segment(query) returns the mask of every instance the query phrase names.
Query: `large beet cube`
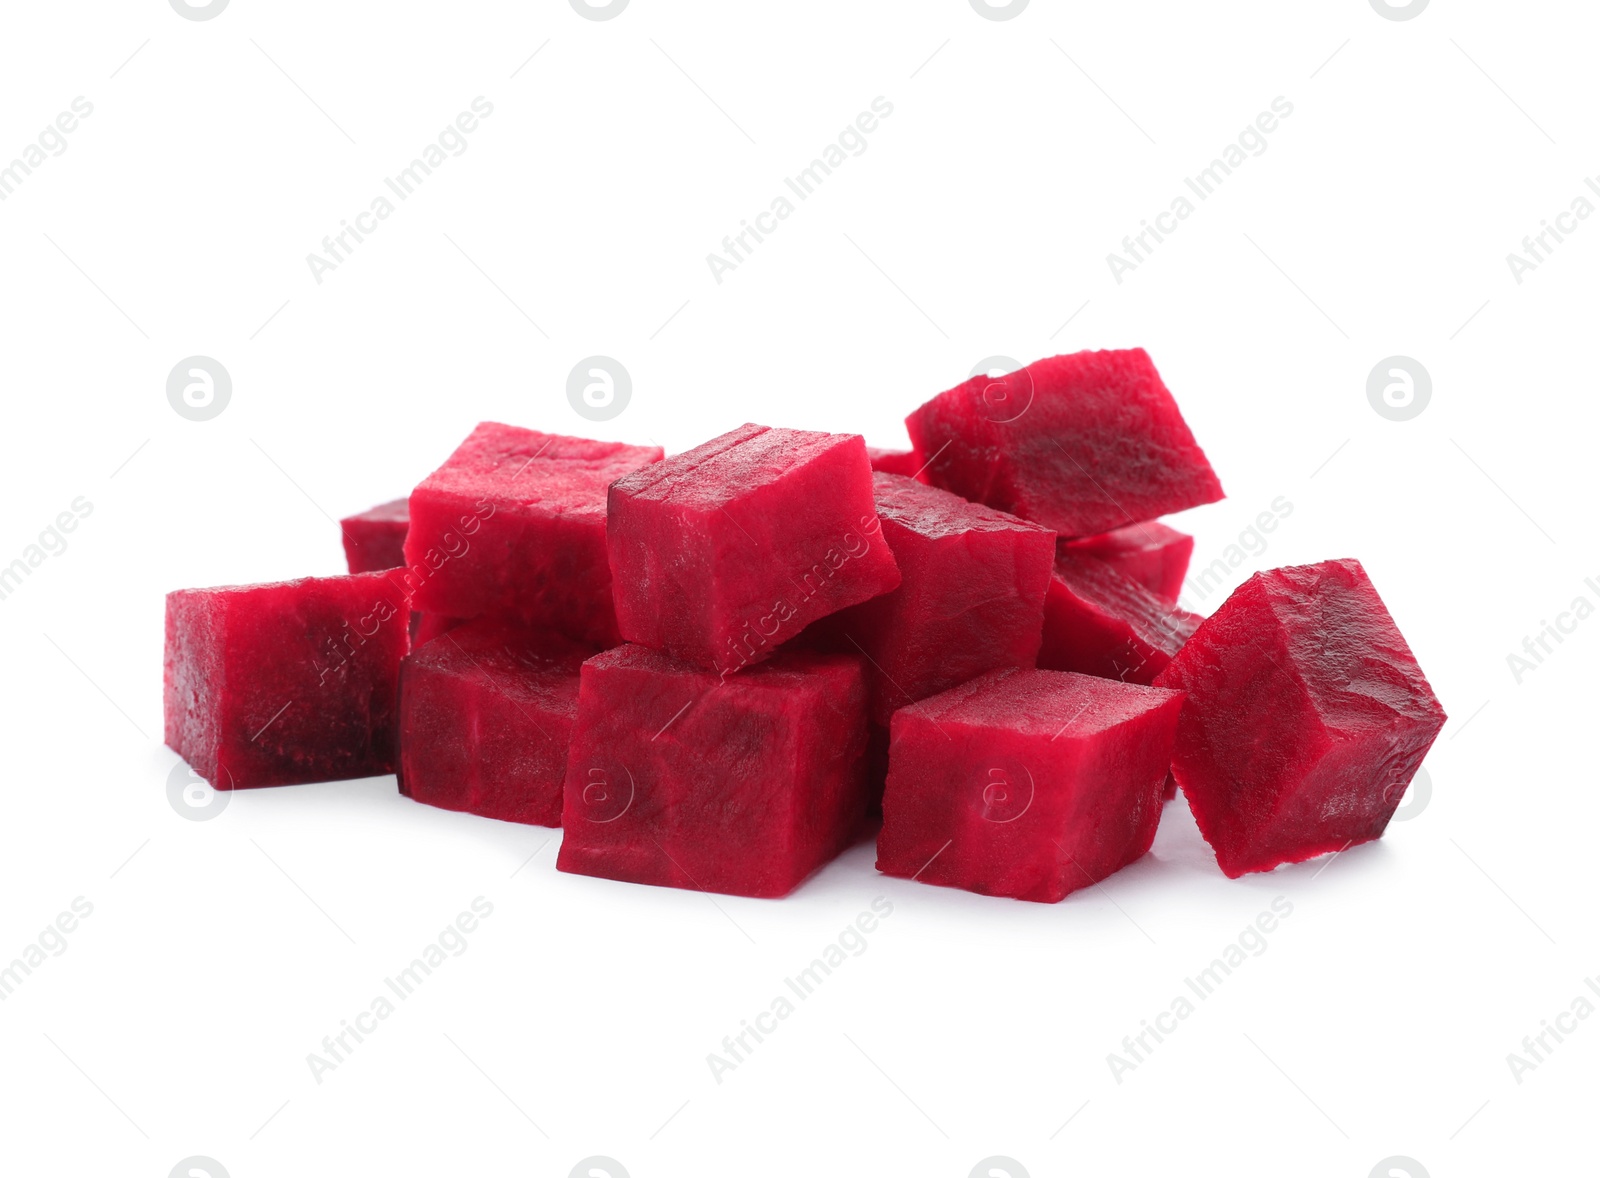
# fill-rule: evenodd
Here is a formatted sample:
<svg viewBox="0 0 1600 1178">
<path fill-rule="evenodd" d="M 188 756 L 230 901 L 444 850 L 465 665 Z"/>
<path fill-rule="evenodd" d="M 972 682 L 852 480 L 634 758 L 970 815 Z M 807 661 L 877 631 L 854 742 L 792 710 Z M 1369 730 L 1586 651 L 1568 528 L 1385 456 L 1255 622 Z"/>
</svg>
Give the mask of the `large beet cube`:
<svg viewBox="0 0 1600 1178">
<path fill-rule="evenodd" d="M 494 619 L 480 619 L 452 629 L 413 651 L 401 664 L 399 786 L 402 793 L 427 804 L 515 822 L 560 826 L 568 745 L 577 709 L 579 669 L 593 649 L 547 631 L 531 632 Z"/>
<path fill-rule="evenodd" d="M 1064 537 L 1088 536 L 1223 498 L 1222 488 L 1146 352 L 1138 350 L 1084 352 L 1044 359 L 1000 378 L 982 374 L 932 399 L 906 419 L 915 450 L 930 457 L 926 477 L 932 484 L 1050 527 Z"/>
<path fill-rule="evenodd" d="M 631 644 L 596 655 L 582 667 L 578 716 L 568 760 L 559 869 L 620 880 L 759 897 L 783 896 L 840 851 L 856 831 L 866 809 L 866 687 L 858 657 L 790 651 L 735 676 L 721 677 Z"/>
<path fill-rule="evenodd" d="M 1057 560 L 1045 602 L 1043 639 L 1037 665 L 1046 668 L 1087 674 L 1149 685 L 1171 660 L 1202 620 L 1200 616 L 1170 605 L 1110 565 L 1092 557 L 1076 557 L 1065 549 Z"/>
<path fill-rule="evenodd" d="M 1102 879 L 1147 853 L 1155 836 L 1182 693 L 1059 671 L 1007 669 L 994 672 L 900 710 L 894 715 L 877 866 L 883 873 L 989 894 L 1051 903 Z"/>
<path fill-rule="evenodd" d="M 1047 529 L 899 475 L 879 473 L 874 476 L 875 501 L 885 537 L 902 574 L 899 588 L 819 622 L 832 637 L 835 648 L 867 655 L 873 722 L 886 726 L 894 710 L 1002 666 L 1032 667 L 1039 649 L 1045 593 L 1051 577 L 1056 537 Z"/>
<path fill-rule="evenodd" d="M 759 661 L 814 620 L 896 588 L 901 578 L 875 512 L 871 471 L 861 437 L 746 425 L 696 448 L 623 477 L 611 488 L 608 530 L 618 621 L 622 636 L 702 667 L 732 673 Z"/>
<path fill-rule="evenodd" d="M 662 449 L 554 435 L 490 422 L 480 424 L 443 465 L 415 488 L 409 502 L 411 527 L 404 547 L 415 610 L 461 617 L 492 615 L 529 625 L 554 627 L 574 638 L 603 646 L 617 641 L 606 540 L 606 489 L 616 478 L 662 458 Z"/>
<path fill-rule="evenodd" d="M 409 524 L 409 500 L 399 499 L 378 506 L 340 521 L 343 542 L 349 572 L 353 574 L 397 568 L 405 565 L 404 546 Z"/>
<path fill-rule="evenodd" d="M 1105 533 L 1064 542 L 1062 550 L 1074 556 L 1097 558 L 1107 563 L 1128 578 L 1142 585 L 1167 604 L 1175 604 L 1179 598 L 1194 546 L 1194 538 L 1162 524 L 1152 521 L 1130 525 Z"/>
<path fill-rule="evenodd" d="M 407 649 L 409 617 L 397 574 L 378 572 L 255 585 L 174 591 L 166 597 L 164 692 L 165 742 L 217 789 L 280 785 L 387 774 L 393 770 L 398 666 Z"/>
<path fill-rule="evenodd" d="M 1187 693 L 1174 752 L 1173 773 L 1223 871 L 1232 877 L 1342 849 L 1380 836 L 1446 717 L 1412 654 L 1359 562 L 1347 559 L 1273 570 L 1252 576 L 1202 625 L 1156 681 Z"/>
</svg>

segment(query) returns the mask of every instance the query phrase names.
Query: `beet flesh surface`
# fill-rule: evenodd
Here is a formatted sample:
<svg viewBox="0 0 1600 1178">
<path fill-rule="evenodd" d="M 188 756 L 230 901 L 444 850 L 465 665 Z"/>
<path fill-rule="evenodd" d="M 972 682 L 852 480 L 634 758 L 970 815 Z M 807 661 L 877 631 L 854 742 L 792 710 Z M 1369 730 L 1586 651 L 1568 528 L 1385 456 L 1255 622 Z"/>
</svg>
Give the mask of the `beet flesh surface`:
<svg viewBox="0 0 1600 1178">
<path fill-rule="evenodd" d="M 1130 525 L 1105 533 L 1063 542 L 1063 551 L 1076 557 L 1089 556 L 1104 561 L 1128 578 L 1140 584 L 1170 606 L 1177 603 L 1194 548 L 1194 538 L 1156 521 Z"/>
<path fill-rule="evenodd" d="M 1347 559 L 1254 574 L 1203 624 L 1158 678 L 1156 684 L 1186 691 L 1172 771 L 1223 871 L 1231 877 L 1299 861 L 1379 837 L 1447 716 L 1359 561 Z"/>
<path fill-rule="evenodd" d="M 386 774 L 394 769 L 398 667 L 408 648 L 409 613 L 397 573 L 377 572 L 264 584 L 174 591 L 168 595 L 165 621 L 164 740 L 216 789 L 227 789 L 315 782 Z"/>
<path fill-rule="evenodd" d="M 412 492 L 405 554 L 414 610 L 463 618 L 492 615 L 527 625 L 553 627 L 574 638 L 600 647 L 618 642 L 606 541 L 606 489 L 616 478 L 661 459 L 662 449 L 574 438 L 487 422 L 479 424 L 450 457 Z"/>
<path fill-rule="evenodd" d="M 1037 665 L 1044 668 L 1082 673 L 1147 685 L 1163 670 L 1200 623 L 1201 617 L 1168 604 L 1109 565 L 1092 557 L 1076 557 L 1064 551 L 1057 559 L 1045 601 L 1043 637 Z"/>
<path fill-rule="evenodd" d="M 915 451 L 928 456 L 927 481 L 965 497 L 1047 526 L 1066 539 L 1093 535 L 1223 498 L 1221 485 L 1146 352 L 1138 349 L 1084 352 L 1044 359 L 999 379 L 981 374 L 933 398 L 905 419 Z"/>
<path fill-rule="evenodd" d="M 859 658 L 792 650 L 734 676 L 722 677 L 639 646 L 627 645 L 596 655 L 582 667 L 578 713 L 566 773 L 560 870 L 632 882 L 759 897 L 782 897 L 842 850 L 857 831 L 866 811 L 866 685 Z"/>
<path fill-rule="evenodd" d="M 891 725 L 890 761 L 876 867 L 885 874 L 1024 900 L 1054 902 L 1113 873 L 1149 851 L 1160 819 L 1164 786 L 1182 693 L 1076 674 L 1044 670 L 1002 669 L 897 711 Z"/>
<path fill-rule="evenodd" d="M 397 770 L 400 793 L 427 804 L 513 822 L 559 827 L 568 747 L 577 710 L 580 666 L 594 649 L 547 630 L 531 632 L 494 619 L 480 619 L 457 627 L 412 651 L 400 664 L 400 740 Z"/>
<path fill-rule="evenodd" d="M 409 507 L 407 499 L 398 499 L 343 519 L 340 523 L 348 570 L 352 574 L 397 568 L 405 565 L 404 544 L 409 524 Z"/>
<path fill-rule="evenodd" d="M 873 471 L 896 474 L 914 478 L 918 477 L 922 464 L 922 460 L 915 450 L 903 450 L 874 447 L 870 445 L 866 447 L 870 465 Z"/>
<path fill-rule="evenodd" d="M 773 428 L 749 423 L 689 451 L 625 475 L 611 487 L 607 532 L 621 636 L 704 668 L 731 674 L 762 660 L 814 620 L 896 588 L 901 579 L 875 511 L 871 468 L 860 436 Z"/>
</svg>

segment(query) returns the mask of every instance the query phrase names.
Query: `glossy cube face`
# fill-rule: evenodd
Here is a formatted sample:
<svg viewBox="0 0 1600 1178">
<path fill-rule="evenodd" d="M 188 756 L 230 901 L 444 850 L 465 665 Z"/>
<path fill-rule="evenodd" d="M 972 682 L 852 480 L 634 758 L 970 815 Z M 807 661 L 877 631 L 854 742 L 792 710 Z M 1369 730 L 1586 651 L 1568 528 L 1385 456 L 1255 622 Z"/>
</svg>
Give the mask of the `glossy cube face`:
<svg viewBox="0 0 1600 1178">
<path fill-rule="evenodd" d="M 1057 560 L 1045 601 L 1043 639 L 1038 660 L 1039 667 L 1089 674 L 1139 684 L 1150 684 L 1175 656 L 1202 620 L 1200 616 L 1168 604 L 1106 563 L 1092 557 L 1077 557 L 1065 549 Z"/>
<path fill-rule="evenodd" d="M 878 847 L 878 869 L 886 874 L 993 895 L 1050 903 L 1104 878 L 1148 852 L 1158 824 L 1181 693 L 1063 672 L 1007 669 L 990 673 L 897 712 L 892 721 L 889 768 Z"/>
<path fill-rule="evenodd" d="M 857 829 L 866 807 L 866 687 L 857 658 L 790 651 L 735 676 L 721 677 L 638 646 L 622 646 L 596 656 L 583 665 L 577 722 L 568 760 L 559 869 L 620 880 L 757 897 L 783 896 L 845 847 Z"/>
<path fill-rule="evenodd" d="M 1044 525 L 1066 538 L 1092 535 L 1223 498 L 1220 484 L 1147 354 L 1141 349 L 1079 353 L 1045 359 L 998 379 L 982 374 L 932 399 L 906 419 L 914 449 L 929 457 L 925 478 L 934 485 Z"/>
<path fill-rule="evenodd" d="M 833 648 L 867 655 L 873 721 L 886 726 L 894 710 L 1001 666 L 1032 666 L 1039 649 L 1045 593 L 1051 574 L 1056 538 L 1049 530 L 898 475 L 878 473 L 874 477 L 876 504 L 885 537 L 903 577 L 897 589 L 824 620 Z"/>
<path fill-rule="evenodd" d="M 401 792 L 422 803 L 514 822 L 559 826 L 568 747 L 577 709 L 580 666 L 593 650 L 547 630 L 532 632 L 491 619 L 481 619 L 454 628 L 413 651 L 401 664 L 399 783 Z"/>
<path fill-rule="evenodd" d="M 464 618 L 489 615 L 528 625 L 553 627 L 578 640 L 604 645 L 617 641 L 606 540 L 606 492 L 613 480 L 661 458 L 662 450 L 543 433 L 494 423 L 481 423 L 444 464 L 414 490 L 409 502 L 410 527 L 404 552 L 415 610 Z"/>
<path fill-rule="evenodd" d="M 390 573 L 370 573 L 258 585 L 175 591 L 167 597 L 164 706 L 166 743 L 218 790 L 383 775 L 394 768 L 398 666 L 408 647 L 405 595 Z"/>
<path fill-rule="evenodd" d="M 1156 682 L 1188 693 L 1174 750 L 1173 773 L 1224 872 L 1232 877 L 1336 851 L 1380 836 L 1446 717 L 1414 657 L 1358 561 L 1337 560 L 1255 574 L 1204 622 Z"/>
<path fill-rule="evenodd" d="M 409 524 L 408 500 L 402 499 L 386 503 L 340 521 L 343 542 L 349 572 L 353 574 L 397 568 L 404 565 L 404 544 Z"/>
<path fill-rule="evenodd" d="M 697 448 L 620 479 L 611 489 L 608 534 L 619 627 L 624 637 L 704 668 L 732 674 L 763 660 L 812 621 L 895 588 L 900 577 L 874 508 L 872 474 L 861 437 L 745 425 Z"/>
<path fill-rule="evenodd" d="M 1156 521 L 1129 525 L 1106 533 L 1063 542 L 1063 551 L 1075 557 L 1093 557 L 1103 561 L 1131 580 L 1143 586 L 1168 605 L 1175 605 L 1180 595 L 1194 547 L 1194 539 Z"/>
</svg>

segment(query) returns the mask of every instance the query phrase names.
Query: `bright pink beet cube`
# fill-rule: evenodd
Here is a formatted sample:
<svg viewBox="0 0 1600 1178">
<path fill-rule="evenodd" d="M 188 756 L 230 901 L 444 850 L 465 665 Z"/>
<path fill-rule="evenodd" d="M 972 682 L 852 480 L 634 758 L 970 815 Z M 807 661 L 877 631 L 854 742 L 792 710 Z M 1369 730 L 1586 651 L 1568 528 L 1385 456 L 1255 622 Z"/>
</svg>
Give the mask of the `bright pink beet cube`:
<svg viewBox="0 0 1600 1178">
<path fill-rule="evenodd" d="M 886 726 L 895 709 L 944 690 L 984 672 L 1004 666 L 1032 667 L 1039 649 L 1045 597 L 1055 552 L 1055 535 L 1047 529 L 899 475 L 874 474 L 875 500 L 884 535 L 901 571 L 901 584 L 894 590 L 821 621 L 834 649 L 866 654 L 873 722 Z"/>
<path fill-rule="evenodd" d="M 567 437 L 488 422 L 480 424 L 446 461 L 412 492 L 405 553 L 415 610 L 461 617 L 492 615 L 531 626 L 554 627 L 574 638 L 602 646 L 618 642 L 606 545 L 606 489 L 616 478 L 661 459 L 662 449 Z"/>
<path fill-rule="evenodd" d="M 1111 678 L 1138 684 L 1150 684 L 1178 652 L 1202 620 L 1200 616 L 1171 605 L 1111 565 L 1091 557 L 1076 557 L 1065 549 L 1058 557 L 1045 601 L 1043 639 L 1038 659 L 1038 666 Z"/>
<path fill-rule="evenodd" d="M 923 464 L 921 459 L 915 451 L 882 448 L 866 446 L 869 462 L 874 471 L 901 475 L 914 478 L 918 477 Z"/>
<path fill-rule="evenodd" d="M 353 574 L 397 568 L 405 564 L 404 545 L 409 523 L 409 500 L 399 499 L 378 506 L 340 521 L 343 543 L 349 572 Z"/>
<path fill-rule="evenodd" d="M 866 684 L 856 657 L 789 651 L 735 676 L 723 677 L 631 644 L 596 655 L 582 667 L 578 714 L 568 761 L 559 870 L 626 881 L 759 897 L 783 896 L 845 847 L 858 828 L 866 807 Z"/>
<path fill-rule="evenodd" d="M 930 458 L 925 477 L 934 485 L 1052 528 L 1064 538 L 1092 535 L 1223 498 L 1220 484 L 1145 350 L 1083 352 L 1047 358 L 999 378 L 982 374 L 930 400 L 906 419 L 914 449 Z"/>
<path fill-rule="evenodd" d="M 611 489 L 608 531 L 618 622 L 623 637 L 704 668 L 730 674 L 762 660 L 814 620 L 896 588 L 901 578 L 875 512 L 871 470 L 861 437 L 746 425 L 695 448 L 620 478 Z"/>
<path fill-rule="evenodd" d="M 1223 871 L 1230 877 L 1304 860 L 1379 837 L 1447 717 L 1359 561 L 1347 559 L 1254 574 L 1202 625 L 1156 681 L 1187 693 L 1174 750 L 1173 773 Z"/>
<path fill-rule="evenodd" d="M 376 572 L 245 586 L 182 590 L 168 593 L 165 626 L 164 741 L 218 790 L 384 775 L 394 767 L 398 666 L 408 647 L 408 612 L 397 574 Z"/>
<path fill-rule="evenodd" d="M 900 710 L 894 715 L 877 866 L 885 874 L 1018 899 L 1052 902 L 1106 877 L 1148 852 L 1161 815 L 1163 793 L 1182 693 L 1055 671 L 1002 669 Z"/>
<path fill-rule="evenodd" d="M 514 822 L 559 826 L 568 747 L 577 710 L 580 666 L 594 650 L 549 631 L 532 632 L 494 619 L 479 619 L 457 627 L 413 651 L 401 663 L 399 759 L 397 769 L 400 791 L 422 803 Z"/>
<path fill-rule="evenodd" d="M 1097 558 L 1109 564 L 1125 576 L 1143 586 L 1169 605 L 1177 603 L 1193 551 L 1194 538 L 1158 522 L 1152 521 L 1131 525 L 1104 533 L 1063 542 L 1063 550 L 1073 556 Z"/>
</svg>

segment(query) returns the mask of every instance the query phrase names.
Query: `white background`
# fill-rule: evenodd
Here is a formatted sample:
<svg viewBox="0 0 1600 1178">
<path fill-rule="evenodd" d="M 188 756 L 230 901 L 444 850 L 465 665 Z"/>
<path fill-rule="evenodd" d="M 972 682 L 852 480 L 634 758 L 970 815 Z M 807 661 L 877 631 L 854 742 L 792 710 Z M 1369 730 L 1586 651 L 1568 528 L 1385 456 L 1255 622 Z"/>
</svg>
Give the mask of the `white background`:
<svg viewBox="0 0 1600 1178">
<path fill-rule="evenodd" d="M 80 95 L 95 111 L 0 205 L 1 565 L 82 495 L 93 513 L 0 607 L 9 804 L 0 836 L 0 960 L 20 953 L 78 895 L 94 912 L 0 1007 L 0 1170 L 161 1176 L 186 1155 L 214 1157 L 233 1175 L 567 1174 L 580 1157 L 614 1157 L 633 1177 L 896 1174 L 963 1178 L 987 1155 L 1010 1156 L 1033 1174 L 1351 1175 L 1403 1154 L 1437 1177 L 1574 1171 L 1588 1157 L 1600 1020 L 1588 1021 L 1518 1085 L 1505 1059 L 1600 973 L 1592 891 L 1596 619 L 1517 683 L 1505 657 L 1600 575 L 1592 531 L 1596 219 L 1517 284 L 1505 258 L 1597 175 L 1593 6 L 1438 0 L 1413 21 L 1383 20 L 1365 0 L 1128 5 L 1035 1 L 1013 20 L 982 20 L 966 0 L 770 5 L 635 2 L 614 21 L 583 20 L 564 0 L 445 5 L 234 1 L 216 20 L 185 21 L 164 1 L 7 5 L 0 40 L 0 162 L 19 152 Z M 880 446 L 902 443 L 902 416 L 986 358 L 1133 345 L 1149 348 L 1231 496 L 1178 518 L 1208 563 L 1279 495 L 1294 506 L 1265 549 L 1233 572 L 1348 555 L 1362 558 L 1452 717 L 1428 760 L 1432 802 L 1373 846 L 1237 882 L 1223 878 L 1178 802 L 1146 860 L 1056 906 L 1027 905 L 878 877 L 862 845 L 781 903 L 719 898 L 556 874 L 554 832 L 430 810 L 398 797 L 392 779 L 243 792 L 212 822 L 187 822 L 167 803 L 160 692 L 162 596 L 168 589 L 343 571 L 335 518 L 408 492 L 481 418 L 683 449 L 743 421 L 860 432 Z M 478 895 L 495 910 L 455 957 L 319 1085 L 305 1060 Z M 879 895 L 895 909 L 852 959 L 719 1086 L 705 1059 Z M 1145 264 L 1116 283 L 1105 259 L 1280 95 L 1295 112 Z M 1280 894 L 1295 913 L 1146 1063 L 1116 1083 L 1105 1061 Z M 880 95 L 893 116 L 721 285 L 705 259 Z M 425 185 L 319 285 L 305 261 L 479 95 L 495 110 Z M 594 352 L 627 365 L 634 400 L 618 419 L 592 426 L 566 404 L 567 371 Z M 1386 421 L 1366 401 L 1368 371 L 1393 353 L 1416 357 L 1433 376 L 1433 401 L 1414 421 Z M 167 405 L 167 372 L 194 353 L 218 358 L 235 381 L 228 409 L 198 424 Z"/>
</svg>

